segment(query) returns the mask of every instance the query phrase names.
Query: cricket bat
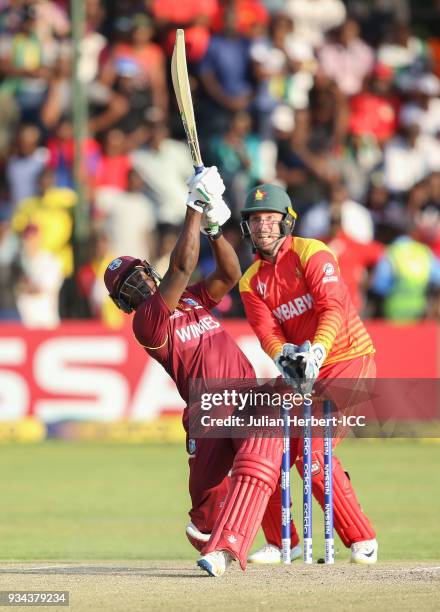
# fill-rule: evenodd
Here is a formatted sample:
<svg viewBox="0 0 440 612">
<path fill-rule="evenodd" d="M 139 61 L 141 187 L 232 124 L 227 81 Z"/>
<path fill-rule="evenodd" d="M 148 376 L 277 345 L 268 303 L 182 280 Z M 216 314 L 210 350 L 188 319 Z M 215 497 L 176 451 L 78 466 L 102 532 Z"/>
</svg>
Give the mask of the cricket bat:
<svg viewBox="0 0 440 612">
<path fill-rule="evenodd" d="M 171 64 L 171 71 L 173 86 L 186 136 L 194 168 L 196 173 L 200 173 L 204 168 L 201 157 L 195 121 L 192 99 L 187 68 L 184 29 L 177 29 L 176 36 L 176 40 L 173 52 Z"/>
</svg>

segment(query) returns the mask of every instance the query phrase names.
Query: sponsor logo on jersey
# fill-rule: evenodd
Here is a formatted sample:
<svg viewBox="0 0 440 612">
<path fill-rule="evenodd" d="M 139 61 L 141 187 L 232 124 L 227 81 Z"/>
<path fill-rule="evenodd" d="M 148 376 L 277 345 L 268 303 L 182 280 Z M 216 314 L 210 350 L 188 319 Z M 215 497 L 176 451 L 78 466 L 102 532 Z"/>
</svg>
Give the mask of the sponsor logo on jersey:
<svg viewBox="0 0 440 612">
<path fill-rule="evenodd" d="M 281 323 L 300 315 L 313 308 L 313 297 L 309 294 L 304 294 L 285 303 L 272 310 L 274 315 Z"/>
<path fill-rule="evenodd" d="M 185 326 L 175 330 L 178 337 L 182 343 L 184 343 L 192 340 L 198 338 L 205 333 L 220 327 L 220 323 L 211 316 L 205 316 L 197 322 L 191 323 Z"/>
</svg>

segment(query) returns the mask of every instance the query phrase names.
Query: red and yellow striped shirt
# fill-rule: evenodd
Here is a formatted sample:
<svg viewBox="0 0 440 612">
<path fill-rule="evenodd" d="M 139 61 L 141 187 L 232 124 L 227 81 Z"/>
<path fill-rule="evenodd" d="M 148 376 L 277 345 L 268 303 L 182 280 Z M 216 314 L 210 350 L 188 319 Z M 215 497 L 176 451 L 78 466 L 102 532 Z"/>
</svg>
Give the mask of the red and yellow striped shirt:
<svg viewBox="0 0 440 612">
<path fill-rule="evenodd" d="M 327 352 L 326 365 L 374 353 L 373 343 L 356 311 L 344 282 L 340 277 L 339 268 L 335 255 L 325 244 L 317 240 L 297 237 L 287 237 L 281 246 L 274 264 L 263 259 L 259 255 L 240 280 L 240 291 L 247 317 L 261 343 L 263 349 L 273 358 L 280 352 L 284 343 L 289 342 L 299 345 L 306 340 L 323 344 Z"/>
</svg>

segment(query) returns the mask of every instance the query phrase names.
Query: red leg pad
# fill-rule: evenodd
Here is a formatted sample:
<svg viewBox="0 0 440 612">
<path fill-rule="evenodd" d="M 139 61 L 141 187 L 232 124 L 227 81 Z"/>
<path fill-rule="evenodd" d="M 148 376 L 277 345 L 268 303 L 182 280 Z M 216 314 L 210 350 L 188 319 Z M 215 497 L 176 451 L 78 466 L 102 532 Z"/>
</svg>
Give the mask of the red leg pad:
<svg viewBox="0 0 440 612">
<path fill-rule="evenodd" d="M 338 458 L 333 455 L 333 487 L 334 509 L 334 527 L 345 546 L 349 547 L 352 543 L 375 538 L 375 533 L 368 519 L 364 514 L 357 499 L 355 492 L 347 475 L 344 471 Z M 314 497 L 323 508 L 324 502 L 324 460 L 323 451 L 313 451 L 312 458 L 312 489 Z M 295 464 L 301 476 L 303 463 L 302 457 L 298 457 Z"/>
<path fill-rule="evenodd" d="M 262 522 L 262 527 L 267 543 L 274 545 L 281 549 L 281 508 L 282 504 L 281 497 L 281 491 L 280 486 L 277 486 L 273 494 L 270 498 Z M 293 520 L 291 522 L 291 546 L 292 548 L 298 545 L 299 541 L 299 537 Z"/>
<path fill-rule="evenodd" d="M 210 539 L 202 552 L 206 554 L 215 550 L 225 550 L 230 552 L 240 563 L 244 571 L 248 554 L 261 523 L 268 501 L 275 489 L 278 481 L 282 452 L 282 440 L 278 438 L 251 438 L 242 441 L 235 457 L 231 473 L 231 483 L 229 492 L 214 528 Z"/>
</svg>

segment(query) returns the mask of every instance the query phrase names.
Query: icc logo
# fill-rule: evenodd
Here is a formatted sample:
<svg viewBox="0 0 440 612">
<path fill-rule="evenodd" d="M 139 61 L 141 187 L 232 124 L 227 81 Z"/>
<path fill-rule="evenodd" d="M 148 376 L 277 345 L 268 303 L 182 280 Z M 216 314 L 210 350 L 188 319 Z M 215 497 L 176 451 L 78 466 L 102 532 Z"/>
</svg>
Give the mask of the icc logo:
<svg viewBox="0 0 440 612">
<path fill-rule="evenodd" d="M 334 267 L 332 263 L 326 263 L 323 267 L 323 271 L 326 276 L 332 276 L 334 273 L 335 272 Z"/>
</svg>

